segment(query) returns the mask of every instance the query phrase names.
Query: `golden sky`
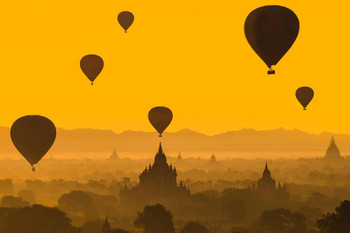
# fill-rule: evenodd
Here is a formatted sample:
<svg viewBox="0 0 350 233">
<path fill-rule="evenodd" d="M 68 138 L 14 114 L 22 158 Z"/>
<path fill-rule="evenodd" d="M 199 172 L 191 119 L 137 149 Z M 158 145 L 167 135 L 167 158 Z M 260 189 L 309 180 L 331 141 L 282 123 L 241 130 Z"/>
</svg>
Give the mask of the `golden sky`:
<svg viewBox="0 0 350 233">
<path fill-rule="evenodd" d="M 38 114 L 50 118 L 57 126 L 65 128 L 92 128 L 111 129 L 117 132 L 128 130 L 153 130 L 147 119 L 148 111 L 155 106 L 166 106 L 173 110 L 174 118 L 167 131 L 175 131 L 188 128 L 208 134 L 212 134 L 244 128 L 267 129 L 283 127 L 289 129 L 295 128 L 316 133 L 327 131 L 350 134 L 350 93 L 349 59 L 350 49 L 349 16 L 350 2 L 345 0 L 324 1 L 318 0 L 264 1 L 264 5 L 283 3 L 297 14 L 300 22 L 300 32 L 295 44 L 275 68 L 276 76 L 266 75 L 267 67 L 254 52 L 246 41 L 243 28 L 246 16 L 257 7 L 263 6 L 261 0 L 234 1 L 230 0 L 203 1 L 117 0 L 14 0 L 0 2 L 1 39 L 1 65 L 0 106 L 2 111 L 0 125 L 9 126 L 19 117 L 30 114 Z M 105 67 L 93 86 L 80 70 L 79 60 L 86 54 L 97 54 L 104 59 Z M 295 90 L 301 86 L 310 86 L 315 90 L 315 96 L 307 111 L 303 111 L 295 96 Z M 117 22 L 117 14 L 125 9 L 135 14 L 135 21 L 126 35 Z"/>
</svg>

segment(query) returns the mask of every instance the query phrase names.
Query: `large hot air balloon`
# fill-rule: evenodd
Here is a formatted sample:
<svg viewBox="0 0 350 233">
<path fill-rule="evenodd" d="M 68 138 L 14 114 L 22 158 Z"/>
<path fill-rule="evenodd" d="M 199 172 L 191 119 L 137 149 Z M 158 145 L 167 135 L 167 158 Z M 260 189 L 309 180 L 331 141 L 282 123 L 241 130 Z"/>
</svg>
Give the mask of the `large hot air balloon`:
<svg viewBox="0 0 350 233">
<path fill-rule="evenodd" d="M 122 11 L 124 12 L 120 12 L 118 16 L 118 21 L 119 23 L 125 31 L 125 33 L 127 32 L 128 28 L 132 25 L 134 20 L 134 16 L 131 12 L 127 11 Z"/>
<path fill-rule="evenodd" d="M 276 5 L 270 5 L 268 6 L 260 7 L 251 12 L 246 19 L 245 24 L 245 35 L 251 47 L 266 64 L 270 69 L 267 74 L 273 74 L 276 72 L 270 67 L 277 64 L 290 48 L 292 46 L 298 35 L 299 29 L 299 21 L 295 13 L 291 10 L 285 7 Z"/>
<path fill-rule="evenodd" d="M 157 131 L 159 133 L 159 137 L 162 137 L 162 134 L 167 127 L 168 127 L 172 120 L 173 116 L 172 112 L 169 108 L 163 107 L 154 107 L 149 111 L 148 116 L 149 120 L 152 125 Z"/>
<path fill-rule="evenodd" d="M 56 130 L 55 126 L 52 121 L 42 116 L 36 115 L 29 115 L 20 118 L 16 120 L 13 124 L 11 128 L 10 135 L 13 143 L 17 149 L 23 156 L 31 165 L 34 172 L 35 170 L 34 165 L 40 161 L 42 157 L 46 154 L 53 144 L 55 140 L 56 136 Z"/>
<path fill-rule="evenodd" d="M 296 97 L 302 106 L 303 106 L 304 110 L 306 110 L 306 108 L 313 98 L 314 96 L 314 92 L 312 88 L 308 87 L 304 86 L 306 87 L 301 87 L 297 89 L 296 93 Z"/>
<path fill-rule="evenodd" d="M 102 70 L 104 66 L 104 63 L 102 58 L 97 55 L 87 55 L 83 57 L 80 62 L 80 66 L 83 72 L 88 78 L 91 82 L 91 85 L 93 85 L 94 80 L 95 80 Z"/>
</svg>

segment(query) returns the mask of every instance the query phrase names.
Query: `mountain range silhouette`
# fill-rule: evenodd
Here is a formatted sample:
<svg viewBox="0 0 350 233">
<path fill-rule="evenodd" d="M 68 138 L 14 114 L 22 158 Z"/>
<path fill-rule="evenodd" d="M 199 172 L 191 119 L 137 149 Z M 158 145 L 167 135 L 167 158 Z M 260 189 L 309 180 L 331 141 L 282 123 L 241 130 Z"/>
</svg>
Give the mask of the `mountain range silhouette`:
<svg viewBox="0 0 350 233">
<path fill-rule="evenodd" d="M 311 157 L 323 157 L 328 146 L 331 137 L 334 136 L 340 150 L 343 155 L 347 155 L 350 151 L 350 135 L 344 134 L 336 134 L 325 132 L 318 134 L 312 134 L 295 129 L 291 130 L 280 128 L 271 130 L 263 130 L 245 129 L 227 132 L 210 136 L 187 129 L 184 129 L 177 132 L 172 132 L 164 133 L 164 137 L 161 140 L 164 146 L 164 149 L 169 156 L 176 156 L 180 152 L 185 157 L 195 157 L 210 158 L 213 152 L 219 159 L 230 157 L 246 157 L 248 158 L 267 157 L 271 158 L 276 157 L 288 158 Z M 94 153 L 99 158 L 105 154 L 106 158 L 111 154 L 114 148 L 121 157 L 139 158 L 152 157 L 157 148 L 159 141 L 158 133 L 154 132 L 132 131 L 125 131 L 121 133 L 116 133 L 111 130 L 89 129 L 75 129 L 69 130 L 58 128 L 56 141 L 49 153 L 58 154 L 87 154 Z M 12 144 L 9 134 L 10 129 L 7 127 L 0 127 L 0 155 L 9 155 L 18 153 Z"/>
</svg>

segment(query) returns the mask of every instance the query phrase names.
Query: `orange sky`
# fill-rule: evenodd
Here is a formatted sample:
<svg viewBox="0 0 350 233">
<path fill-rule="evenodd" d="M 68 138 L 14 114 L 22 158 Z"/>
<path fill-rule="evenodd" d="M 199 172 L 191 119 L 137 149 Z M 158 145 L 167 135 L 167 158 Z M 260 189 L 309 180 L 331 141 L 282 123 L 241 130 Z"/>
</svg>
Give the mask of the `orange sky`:
<svg viewBox="0 0 350 233">
<path fill-rule="evenodd" d="M 300 32 L 295 44 L 277 66 L 275 76 L 268 76 L 266 66 L 253 51 L 245 39 L 243 27 L 246 16 L 256 8 L 262 6 L 258 0 L 236 2 L 231 0 L 205 1 L 193 1 L 181 0 L 173 2 L 154 0 L 147 1 L 83 0 L 18 0 L 0 2 L 0 15 L 2 35 L 0 39 L 2 79 L 0 89 L 2 115 L 0 119 L 0 125 L 9 126 L 19 117 L 30 114 L 39 114 L 48 117 L 58 126 L 69 129 L 87 127 L 109 129 L 119 132 L 130 129 L 153 131 L 146 114 L 153 106 L 164 105 L 173 110 L 174 118 L 169 131 L 187 128 L 209 134 L 244 128 L 267 129 L 282 127 L 289 129 L 295 128 L 317 133 L 325 130 L 335 132 L 350 133 L 350 123 L 348 55 L 350 51 L 349 21 L 348 12 L 350 5 L 348 1 L 312 1 L 293 0 L 284 5 L 296 13 L 300 21 Z M 92 87 L 79 68 L 80 57 L 91 53 L 100 55 L 104 60 L 106 66 Z M 314 89 L 316 97 L 305 112 L 295 98 L 296 88 L 307 85 Z M 135 14 L 135 22 L 126 35 L 117 22 L 117 14 L 125 9 Z M 278 4 L 282 1 L 268 1 L 263 4 Z"/>
</svg>

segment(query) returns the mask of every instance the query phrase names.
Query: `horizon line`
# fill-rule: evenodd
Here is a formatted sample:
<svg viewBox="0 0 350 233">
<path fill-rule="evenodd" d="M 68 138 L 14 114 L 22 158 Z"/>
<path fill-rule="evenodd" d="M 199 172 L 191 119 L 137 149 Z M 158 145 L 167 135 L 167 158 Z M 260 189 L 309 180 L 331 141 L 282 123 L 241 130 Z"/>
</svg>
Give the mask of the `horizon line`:
<svg viewBox="0 0 350 233">
<path fill-rule="evenodd" d="M 228 130 L 224 132 L 219 133 L 209 134 L 194 130 L 188 128 L 184 128 L 176 131 L 170 131 L 162 133 L 164 134 L 168 134 L 168 133 L 172 134 L 181 132 L 182 131 L 188 131 L 204 135 L 210 137 L 228 133 L 235 132 L 244 131 L 248 131 L 250 130 L 258 132 L 271 131 L 275 131 L 282 130 L 290 132 L 293 131 L 297 131 L 318 136 L 323 134 L 344 135 L 350 135 L 350 133 L 336 133 L 328 131 L 322 131 L 319 133 L 309 132 L 311 131 L 302 130 L 295 128 L 291 129 L 287 129 L 283 127 L 278 127 L 280 128 L 263 129 L 245 128 Z M 107 131 L 111 131 L 116 134 L 122 134 L 126 132 L 133 132 L 150 133 L 159 134 L 155 131 L 133 130 L 131 129 L 125 130 L 118 132 L 112 129 L 108 129 L 89 127 L 81 128 L 83 127 L 73 128 L 66 128 L 58 126 L 57 125 L 56 129 L 71 131 L 76 130 L 92 130 Z M 9 126 L 0 126 L 0 128 L 12 128 Z"/>
</svg>

